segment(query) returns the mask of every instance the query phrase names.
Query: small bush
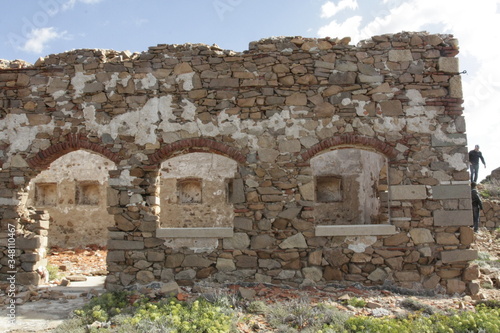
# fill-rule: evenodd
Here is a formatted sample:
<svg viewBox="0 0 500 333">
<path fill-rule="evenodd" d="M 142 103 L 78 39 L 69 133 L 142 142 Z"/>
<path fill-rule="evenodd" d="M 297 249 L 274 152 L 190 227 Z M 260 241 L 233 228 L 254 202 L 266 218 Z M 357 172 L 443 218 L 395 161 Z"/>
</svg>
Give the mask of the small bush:
<svg viewBox="0 0 500 333">
<path fill-rule="evenodd" d="M 349 299 L 345 302 L 349 305 L 354 306 L 352 307 L 362 308 L 366 306 L 366 302 L 365 300 L 361 298 L 354 297 Z"/>
<path fill-rule="evenodd" d="M 427 314 L 430 315 L 437 313 L 437 309 L 434 307 L 427 304 L 421 302 L 414 298 L 406 298 L 401 302 L 401 306 L 409 310 L 422 312 Z"/>
<path fill-rule="evenodd" d="M 59 269 L 57 266 L 49 264 L 47 264 L 46 268 L 48 272 L 49 276 L 49 281 L 52 281 L 60 278 L 61 276 L 61 272 L 60 274 Z"/>
</svg>

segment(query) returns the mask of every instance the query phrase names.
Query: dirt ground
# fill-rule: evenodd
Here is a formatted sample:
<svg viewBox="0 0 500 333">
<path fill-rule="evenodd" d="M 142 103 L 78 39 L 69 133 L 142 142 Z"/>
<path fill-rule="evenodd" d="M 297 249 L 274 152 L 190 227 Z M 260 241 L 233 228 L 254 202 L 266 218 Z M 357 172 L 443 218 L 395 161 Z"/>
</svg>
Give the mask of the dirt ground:
<svg viewBox="0 0 500 333">
<path fill-rule="evenodd" d="M 250 300 L 260 300 L 268 303 L 298 300 L 312 302 L 328 302 L 349 313 L 376 316 L 395 315 L 408 311 L 401 306 L 402 301 L 410 297 L 420 302 L 439 309 L 473 309 L 477 299 L 493 299 L 500 300 L 500 232 L 481 229 L 476 235 L 474 247 L 479 253 L 480 280 L 481 288 L 479 294 L 474 297 L 454 295 L 443 295 L 427 296 L 408 293 L 393 289 L 373 289 L 360 286 L 343 287 L 336 285 L 298 289 L 259 284 L 226 286 L 224 292 L 232 293 Z M 22 305 L 17 306 L 22 316 L 15 325 L 8 325 L 6 315 L 0 317 L 0 332 L 18 333 L 31 332 L 49 332 L 67 318 L 72 310 L 80 307 L 88 301 L 92 295 L 104 292 L 102 284 L 106 273 L 106 248 L 90 246 L 83 249 L 70 249 L 52 248 L 49 259 L 50 265 L 58 267 L 61 274 L 66 276 L 66 282 L 61 278 L 44 287 L 32 292 L 32 296 Z M 211 291 L 220 292 L 220 286 L 206 284 L 202 287 L 183 287 L 178 297 L 184 299 L 198 296 Z M 367 302 L 367 306 L 358 308 L 347 305 L 342 301 L 353 297 L 362 298 Z M 0 311 L 8 313 L 4 305 Z M 241 332 L 247 331 L 242 327 Z"/>
</svg>

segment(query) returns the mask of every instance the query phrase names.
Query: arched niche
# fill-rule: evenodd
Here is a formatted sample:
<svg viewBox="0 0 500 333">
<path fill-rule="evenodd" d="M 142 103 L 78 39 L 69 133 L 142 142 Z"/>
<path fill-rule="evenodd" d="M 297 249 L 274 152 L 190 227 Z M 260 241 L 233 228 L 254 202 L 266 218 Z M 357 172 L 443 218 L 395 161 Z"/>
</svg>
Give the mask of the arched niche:
<svg viewBox="0 0 500 333">
<path fill-rule="evenodd" d="M 117 169 L 115 163 L 106 157 L 84 150 L 77 150 L 65 154 L 53 161 L 48 168 L 40 173 L 30 181 L 28 195 L 27 205 L 48 211 L 52 219 L 50 225 L 48 241 L 50 246 L 57 246 L 67 248 L 73 248 L 94 244 L 102 246 L 106 245 L 108 237 L 108 227 L 114 226 L 114 217 L 107 212 L 108 205 L 107 198 L 109 171 Z"/>
<path fill-rule="evenodd" d="M 387 171 L 388 162 L 385 156 L 377 152 L 355 148 L 345 148 L 330 151 L 314 156 L 310 161 L 314 182 L 314 218 L 319 230 L 330 230 L 332 234 L 320 234 L 324 235 L 339 235 L 335 233 L 340 231 L 354 235 L 361 234 L 381 234 L 394 232 L 394 227 L 390 225 L 390 220 Z"/>
<path fill-rule="evenodd" d="M 196 152 L 174 157 L 162 162 L 160 172 L 160 228 L 233 228 L 234 211 L 233 204 L 236 196 L 241 196 L 242 186 L 236 186 L 235 179 L 238 169 L 238 163 L 234 160 L 218 154 Z"/>
</svg>

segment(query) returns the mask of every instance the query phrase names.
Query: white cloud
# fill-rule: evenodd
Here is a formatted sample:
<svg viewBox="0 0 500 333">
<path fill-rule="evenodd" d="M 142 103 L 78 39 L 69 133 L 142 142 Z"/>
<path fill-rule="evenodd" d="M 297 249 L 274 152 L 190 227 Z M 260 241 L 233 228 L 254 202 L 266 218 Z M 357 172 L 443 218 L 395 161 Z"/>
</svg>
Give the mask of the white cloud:
<svg viewBox="0 0 500 333">
<path fill-rule="evenodd" d="M 327 25 L 320 28 L 318 32 L 319 36 L 324 37 L 330 37 L 334 38 L 337 37 L 341 38 L 346 37 L 350 37 L 353 39 L 359 39 L 359 33 L 362 17 L 360 16 L 353 16 L 341 23 L 337 23 L 337 21 L 333 20 Z"/>
<path fill-rule="evenodd" d="M 21 48 L 24 51 L 32 53 L 41 53 L 50 41 L 62 38 L 66 35 L 66 31 L 58 33 L 53 27 L 46 27 L 44 28 L 40 28 L 34 29 L 28 34 L 28 38 L 24 44 Z"/>
<path fill-rule="evenodd" d="M 103 0 L 68 0 L 67 2 L 62 5 L 62 11 L 71 9 L 75 6 L 77 2 L 80 2 L 86 4 L 95 4 L 100 2 Z"/>
<path fill-rule="evenodd" d="M 340 0 L 337 5 L 333 2 L 331 1 L 327 1 L 321 8 L 321 17 L 324 18 L 329 18 L 334 16 L 339 12 L 347 8 L 354 9 L 358 7 L 357 1 L 355 0 Z"/>
</svg>

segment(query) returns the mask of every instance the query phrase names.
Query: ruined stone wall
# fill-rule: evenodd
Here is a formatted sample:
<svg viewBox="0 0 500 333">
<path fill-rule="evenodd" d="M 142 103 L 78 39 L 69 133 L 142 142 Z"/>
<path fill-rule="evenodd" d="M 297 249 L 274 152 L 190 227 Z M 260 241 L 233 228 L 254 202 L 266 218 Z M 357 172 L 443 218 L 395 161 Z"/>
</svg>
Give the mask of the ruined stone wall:
<svg viewBox="0 0 500 333">
<path fill-rule="evenodd" d="M 56 159 L 74 150 L 85 150 L 103 156 L 116 163 L 116 170 L 109 170 L 108 210 L 116 225 L 109 230 L 107 289 L 113 289 L 159 281 L 190 285 L 203 278 L 220 282 L 249 281 L 303 285 L 337 283 L 391 284 L 407 288 L 477 293 L 477 267 L 468 265 L 478 254 L 469 248 L 474 236 L 469 226 L 472 218 L 466 161 L 467 153 L 457 42 L 452 36 L 421 33 L 401 33 L 373 37 L 353 46 L 339 39 L 273 38 L 251 43 L 248 52 L 238 53 L 204 45 L 159 45 L 139 54 L 102 50 L 77 50 L 44 58 L 32 67 L 0 70 L 0 140 L 1 152 L 0 197 L 2 224 L 19 222 L 29 181 Z M 231 160 L 237 168 L 221 173 L 204 169 L 197 174 L 198 153 L 221 155 Z M 200 217 L 195 205 L 204 205 L 207 190 L 221 199 Z M 169 162 L 181 156 L 190 167 L 175 166 L 176 186 L 169 175 Z M 357 156 L 361 159 L 352 164 L 360 172 L 346 174 L 346 161 Z M 317 160 L 329 160 L 329 175 L 314 166 Z M 333 206 L 343 214 L 320 214 Z M 216 220 L 222 211 L 227 218 L 219 224 Z M 373 162 L 358 150 L 374 154 Z M 209 176 L 218 175 L 218 181 L 211 181 Z M 181 174 L 186 168 L 195 173 Z"/>
</svg>

